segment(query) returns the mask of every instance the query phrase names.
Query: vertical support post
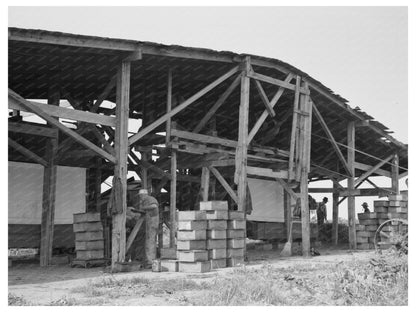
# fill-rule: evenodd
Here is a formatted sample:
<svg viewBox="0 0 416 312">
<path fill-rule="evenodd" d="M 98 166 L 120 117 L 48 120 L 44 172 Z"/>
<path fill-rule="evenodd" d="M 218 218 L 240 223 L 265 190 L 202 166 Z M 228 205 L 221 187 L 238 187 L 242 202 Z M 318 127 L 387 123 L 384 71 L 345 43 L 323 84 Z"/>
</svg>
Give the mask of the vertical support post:
<svg viewBox="0 0 416 312">
<path fill-rule="evenodd" d="M 391 175 L 391 181 L 392 189 L 393 193 L 397 195 L 400 194 L 399 183 L 399 157 L 397 153 L 396 153 L 393 158 L 392 160 Z"/>
<path fill-rule="evenodd" d="M 288 171 L 289 183 L 294 177 L 293 171 L 294 167 L 295 151 L 297 139 L 297 131 L 298 116 L 297 112 L 299 104 L 299 95 L 300 95 L 299 91 L 300 87 L 300 76 L 296 76 L 296 83 L 295 96 L 293 109 L 292 126 L 291 134 L 290 149 L 289 164 Z"/>
<path fill-rule="evenodd" d="M 46 158 L 48 165 L 44 167 L 43 188 L 41 224 L 40 258 L 40 266 L 47 266 L 51 264 L 52 257 L 54 226 L 55 205 L 56 193 L 56 176 L 57 172 L 56 157 L 58 150 L 58 138 L 50 138 L 46 144 Z M 52 83 L 49 89 L 48 102 L 49 105 L 59 106 L 60 95 L 59 90 L 59 85 Z"/>
<path fill-rule="evenodd" d="M 126 250 L 126 232 L 125 225 L 126 221 L 127 199 L 127 173 L 128 137 L 129 98 L 130 94 L 130 62 L 122 62 L 117 73 L 116 102 L 116 118 L 115 141 L 115 153 L 117 161 L 114 168 L 113 190 L 114 194 L 114 204 L 112 208 L 113 221 L 112 236 L 112 269 L 114 269 L 117 262 L 124 262 Z"/>
<path fill-rule="evenodd" d="M 177 198 L 176 194 L 177 188 L 177 154 L 176 150 L 172 150 L 171 159 L 171 174 L 170 197 L 170 246 L 172 249 L 175 245 L 176 223 L 176 202 Z"/>
<path fill-rule="evenodd" d="M 142 166 L 141 171 L 142 187 L 143 189 L 147 189 L 149 194 L 153 193 L 151 191 L 152 184 L 150 183 L 149 182 L 148 169 Z M 151 159 L 151 149 L 150 152 L 146 149 L 146 151 L 141 152 L 141 156 L 144 161 L 152 160 Z"/>
<path fill-rule="evenodd" d="M 333 206 L 332 221 L 332 241 L 333 245 L 337 245 L 338 243 L 338 229 L 339 209 L 338 203 L 339 199 L 339 193 L 337 184 L 334 181 L 333 186 L 334 191 L 332 195 Z"/>
<path fill-rule="evenodd" d="M 176 199 L 177 185 L 177 154 L 176 150 L 171 149 L 171 167 L 170 198 L 170 246 L 172 249 L 175 245 L 176 227 L 176 205 L 177 197 Z M 171 111 L 172 107 L 172 71 L 170 68 L 168 72 L 167 89 L 167 113 Z M 171 139 L 172 122 L 170 117 L 166 123 L 166 144 L 170 144 L 169 143 Z"/>
<path fill-rule="evenodd" d="M 355 122 L 348 122 L 347 136 L 348 148 L 347 160 L 348 166 L 351 172 L 352 176 L 348 177 L 348 214 L 349 236 L 349 245 L 350 249 L 356 249 L 357 245 L 356 241 L 355 212 L 355 196 L 351 194 L 354 189 L 355 171 Z"/>
<path fill-rule="evenodd" d="M 210 174 L 209 170 L 207 167 L 203 167 L 202 169 L 201 178 L 201 185 L 202 201 L 208 201 L 209 195 Z"/>
<path fill-rule="evenodd" d="M 246 57 L 243 64 L 241 79 L 240 103 L 239 110 L 239 122 L 238 141 L 235 159 L 235 166 L 236 168 L 234 180 L 238 187 L 237 191 L 238 199 L 237 206 L 238 204 L 238 210 L 245 212 L 246 210 L 247 181 L 247 175 L 246 171 L 247 161 L 247 149 L 248 145 L 247 141 L 248 133 L 249 107 L 249 100 L 250 78 L 246 75 L 250 70 L 250 57 Z"/>
<path fill-rule="evenodd" d="M 290 227 L 292 220 L 291 198 L 290 194 L 288 192 L 284 191 L 284 207 L 285 221 L 287 240 L 288 240 L 290 233 Z"/>
<path fill-rule="evenodd" d="M 311 134 L 308 129 L 308 125 L 310 116 L 300 115 L 299 128 L 300 128 L 299 137 L 299 150 L 298 155 L 299 159 L 298 166 L 301 169 L 296 168 L 298 173 L 300 170 L 300 185 L 301 207 L 302 238 L 302 253 L 304 257 L 310 257 L 310 215 L 308 193 L 308 165 L 310 154 L 310 146 L 308 142 L 310 140 Z M 312 105 L 307 94 L 300 94 L 299 105 L 301 111 L 306 112 L 311 111 L 310 105 Z M 305 89 L 308 89 L 308 83 L 304 82 L 302 84 Z"/>
</svg>

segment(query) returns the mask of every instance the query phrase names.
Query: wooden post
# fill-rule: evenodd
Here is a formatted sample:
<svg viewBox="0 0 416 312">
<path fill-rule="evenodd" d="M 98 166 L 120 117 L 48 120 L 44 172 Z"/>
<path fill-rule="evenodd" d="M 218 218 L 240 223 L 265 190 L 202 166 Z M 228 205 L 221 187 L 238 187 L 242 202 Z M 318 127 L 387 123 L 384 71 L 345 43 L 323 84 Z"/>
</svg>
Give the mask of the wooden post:
<svg viewBox="0 0 416 312">
<path fill-rule="evenodd" d="M 287 239 L 289 238 L 290 232 L 290 227 L 292 220 L 291 198 L 290 194 L 286 191 L 284 191 L 284 206 L 285 222 Z"/>
<path fill-rule="evenodd" d="M 248 128 L 249 104 L 249 99 L 250 79 L 247 75 L 250 69 L 250 57 L 246 57 L 243 64 L 243 69 L 241 77 L 241 84 L 239 114 L 239 122 L 238 143 L 236 151 L 235 162 L 236 171 L 235 172 L 234 182 L 238 185 L 237 193 L 238 197 L 238 210 L 245 212 L 246 210 L 247 181 L 247 175 L 246 171 L 247 161 L 247 150 Z"/>
<path fill-rule="evenodd" d="M 391 180 L 392 190 L 394 193 L 395 194 L 400 194 L 399 183 L 399 157 L 397 153 L 396 153 L 393 158 L 392 160 L 391 175 Z"/>
<path fill-rule="evenodd" d="M 58 149 L 58 138 L 50 138 L 46 144 L 46 159 L 48 164 L 44 167 L 43 188 L 43 193 L 41 223 L 40 259 L 40 266 L 46 266 L 51 265 L 53 244 L 54 224 L 56 189 L 56 178 L 57 172 L 56 157 Z M 59 86 L 55 84 L 50 85 L 48 99 L 48 104 L 51 105 L 59 106 L 60 95 L 59 90 Z"/>
<path fill-rule="evenodd" d="M 298 165 L 300 169 L 296 168 L 298 173 L 300 170 L 300 186 L 301 208 L 302 238 L 302 253 L 304 257 L 311 257 L 310 248 L 310 215 L 308 193 L 308 165 L 310 154 L 309 150 L 310 146 L 308 142 L 310 139 L 311 134 L 308 125 L 310 116 L 302 115 L 300 117 L 299 126 L 300 130 L 299 135 L 299 150 L 298 154 L 299 160 Z M 311 111 L 309 105 L 313 104 L 309 100 L 309 96 L 305 94 L 300 94 L 299 106 L 301 111 L 306 112 Z M 304 88 L 308 89 L 308 85 L 306 82 L 302 84 Z"/>
<path fill-rule="evenodd" d="M 171 112 L 172 108 L 172 71 L 170 68 L 168 72 L 167 87 L 167 103 L 166 107 L 167 113 Z M 169 117 L 166 122 L 166 134 L 165 141 L 167 145 L 170 141 L 171 133 L 171 118 Z"/>
<path fill-rule="evenodd" d="M 170 246 L 171 248 L 175 247 L 176 222 L 176 202 L 177 180 L 177 154 L 176 150 L 172 150 L 171 159 L 171 174 L 170 197 Z"/>
<path fill-rule="evenodd" d="M 209 193 L 210 175 L 209 169 L 207 167 L 203 167 L 202 169 L 201 178 L 201 185 L 202 201 L 208 201 Z"/>
<path fill-rule="evenodd" d="M 337 245 L 338 243 L 338 227 L 339 209 L 338 205 L 339 197 L 339 193 L 337 184 L 334 181 L 333 186 L 334 191 L 332 197 L 333 201 L 333 205 L 332 224 L 332 241 L 333 245 Z"/>
<path fill-rule="evenodd" d="M 348 193 L 349 191 L 348 200 L 348 214 L 349 236 L 349 245 L 350 249 L 356 249 L 357 245 L 356 241 L 355 212 L 355 196 L 351 194 L 354 189 L 355 171 L 355 122 L 349 122 L 348 125 L 347 134 L 348 150 L 347 159 L 348 167 L 352 175 L 348 179 Z"/>
<path fill-rule="evenodd" d="M 289 167 L 288 166 L 289 183 L 293 178 L 293 171 L 295 163 L 294 161 L 295 159 L 295 151 L 297 142 L 298 124 L 297 126 L 298 120 L 298 116 L 297 112 L 299 105 L 299 99 L 300 95 L 299 91 L 300 87 L 300 76 L 296 76 L 296 86 L 294 103 L 293 110 L 292 124 L 291 137 L 290 146 Z"/>
<path fill-rule="evenodd" d="M 116 118 L 115 141 L 115 149 L 116 163 L 114 169 L 113 189 L 114 195 L 114 205 L 111 212 L 113 217 L 112 240 L 112 269 L 114 269 L 117 262 L 124 262 L 126 251 L 126 231 L 125 226 L 126 220 L 127 198 L 127 173 L 128 137 L 129 96 L 130 94 L 130 62 L 122 62 L 118 70 L 117 75 L 116 102 Z"/>
</svg>

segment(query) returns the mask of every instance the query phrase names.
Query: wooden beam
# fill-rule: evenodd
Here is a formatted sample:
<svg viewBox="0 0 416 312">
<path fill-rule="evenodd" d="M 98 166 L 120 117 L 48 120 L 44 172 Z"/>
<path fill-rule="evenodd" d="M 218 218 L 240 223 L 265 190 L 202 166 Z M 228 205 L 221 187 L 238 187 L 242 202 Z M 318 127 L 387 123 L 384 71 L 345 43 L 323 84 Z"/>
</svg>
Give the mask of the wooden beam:
<svg viewBox="0 0 416 312">
<path fill-rule="evenodd" d="M 177 198 L 176 194 L 177 188 L 177 152 L 174 150 L 172 150 L 171 159 L 171 170 L 170 198 L 170 226 L 171 224 L 170 231 L 170 246 L 171 248 L 175 247 L 176 222 L 176 202 Z"/>
<path fill-rule="evenodd" d="M 332 193 L 336 190 L 333 188 L 308 188 L 308 192 L 311 193 Z"/>
<path fill-rule="evenodd" d="M 256 122 L 252 129 L 251 130 L 248 136 L 248 144 L 251 144 L 250 143 L 263 124 L 269 114 L 267 110 L 264 110 L 262 114 Z M 270 107 L 274 107 L 282 95 L 285 89 L 286 88 L 280 87 L 279 88 L 272 100 L 270 102 Z M 289 75 L 285 78 L 284 82 L 288 82 L 292 80 L 294 76 L 291 74 L 287 74 Z"/>
<path fill-rule="evenodd" d="M 17 142 L 13 140 L 10 138 L 8 138 L 8 145 L 25 156 L 39 164 L 40 164 L 45 167 L 48 166 L 48 162 L 43 158 L 39 156 L 33 152 L 29 150 Z"/>
<path fill-rule="evenodd" d="M 95 102 L 92 108 L 91 107 L 91 112 L 95 113 L 96 112 L 97 112 L 100 106 L 103 102 L 103 101 L 107 99 L 113 89 L 116 85 L 116 79 L 117 75 L 113 76 L 103 91 L 99 96 Z"/>
<path fill-rule="evenodd" d="M 32 101 L 25 101 L 50 116 L 67 119 L 96 124 L 100 124 L 110 126 L 115 126 L 115 117 L 98 114 L 79 110 L 44 104 Z M 9 91 L 9 98 L 8 105 L 9 109 L 17 109 L 21 111 L 29 111 L 27 107 L 13 95 L 12 96 Z"/>
<path fill-rule="evenodd" d="M 355 221 L 356 217 L 355 206 L 355 197 L 351 194 L 354 189 L 355 169 L 354 165 L 355 163 L 355 126 L 354 122 L 349 122 L 347 132 L 348 152 L 347 157 L 348 161 L 347 165 L 350 176 L 348 179 L 348 190 L 349 194 L 348 199 L 348 214 L 349 236 L 349 247 L 354 250 L 357 248 L 356 233 Z"/>
<path fill-rule="evenodd" d="M 230 95 L 240 83 L 241 77 L 241 75 L 238 75 L 226 90 L 218 99 L 203 118 L 197 125 L 193 130 L 194 134 L 200 132 L 210 119 L 214 116 L 217 111 Z"/>
<path fill-rule="evenodd" d="M 401 179 L 407 176 L 408 176 L 408 171 L 406 171 L 404 172 L 400 174 L 399 174 L 398 178 Z"/>
<path fill-rule="evenodd" d="M 279 178 L 275 178 L 278 183 L 283 187 L 287 194 L 288 194 L 295 200 L 297 200 L 299 197 L 299 195 L 294 192 L 293 191 L 290 187 L 283 179 Z"/>
<path fill-rule="evenodd" d="M 298 121 L 298 114 L 295 112 L 297 111 L 299 107 L 300 85 L 300 80 L 301 80 L 300 76 L 296 76 L 295 94 L 294 99 L 293 109 L 292 126 L 291 132 L 290 147 L 289 163 L 288 168 L 289 176 L 288 178 L 289 182 L 294 178 L 293 173 L 293 171 L 295 163 L 295 151 L 297 143 Z"/>
<path fill-rule="evenodd" d="M 271 131 L 264 135 L 260 142 L 260 144 L 265 145 L 270 142 L 276 139 L 276 138 L 280 131 L 282 125 L 288 120 L 292 113 L 290 109 L 289 110 L 288 109 L 284 115 L 283 115 L 281 121 L 280 119 L 272 130 L 271 128 Z"/>
<path fill-rule="evenodd" d="M 255 79 L 255 84 L 259 93 L 263 103 L 265 106 L 266 110 L 271 117 L 275 117 L 276 115 L 276 114 L 273 109 L 273 108 L 270 104 L 268 97 L 263 88 L 261 85 L 260 81 L 256 80 Z"/>
<path fill-rule="evenodd" d="M 336 246 L 337 244 L 338 246 L 338 230 L 339 208 L 338 204 L 339 198 L 339 193 L 337 188 L 338 186 L 334 180 L 333 185 L 333 187 L 334 191 L 332 195 L 332 211 L 333 209 L 332 218 L 332 244 Z"/>
<path fill-rule="evenodd" d="M 112 208 L 112 255 L 111 264 L 113 270 L 116 266 L 116 263 L 121 263 L 125 261 L 126 249 L 126 230 L 125 225 L 126 221 L 127 199 L 127 179 L 128 131 L 128 127 L 130 84 L 130 63 L 126 62 L 122 62 L 117 71 L 116 96 L 116 118 L 117 122 L 115 130 L 115 152 L 117 161 L 114 167 L 113 191 L 114 192 L 114 205 Z"/>
<path fill-rule="evenodd" d="M 364 164 L 357 162 L 355 162 L 354 165 L 355 168 L 360 170 L 367 171 L 371 170 L 372 168 L 372 166 Z M 391 177 L 391 172 L 386 170 L 380 169 L 380 168 L 373 172 L 382 176 L 389 177 Z"/>
<path fill-rule="evenodd" d="M 339 195 L 343 197 L 348 197 L 349 195 L 354 196 L 385 196 L 389 195 L 394 194 L 394 192 L 392 188 L 384 189 L 386 188 L 376 188 L 378 189 L 370 188 L 365 188 L 363 189 L 354 189 L 350 192 L 347 190 L 341 191 L 340 190 Z"/>
<path fill-rule="evenodd" d="M 363 174 L 358 178 L 354 181 L 354 185 L 356 185 L 362 181 L 363 181 L 373 174 L 374 173 L 395 156 L 393 155 L 391 155 L 383 160 Z"/>
<path fill-rule="evenodd" d="M 238 123 L 238 144 L 236 150 L 234 183 L 237 184 L 237 191 L 238 203 L 237 201 L 238 210 L 246 213 L 247 182 L 247 159 L 248 137 L 249 107 L 250 80 L 248 76 L 251 67 L 250 62 L 250 58 L 248 55 L 242 63 L 241 83 L 240 94 L 239 116 Z"/>
<path fill-rule="evenodd" d="M 43 110 L 34 105 L 28 101 L 27 101 L 13 91 L 9 89 L 9 99 L 12 99 L 17 102 L 28 111 L 32 112 L 48 122 L 50 124 L 74 139 L 86 147 L 94 151 L 97 155 L 105 158 L 114 163 L 116 162 L 116 158 L 112 155 L 106 152 L 89 141 L 81 136 L 79 134 L 65 126 L 57 120 L 52 117 Z"/>
<path fill-rule="evenodd" d="M 24 122 L 13 122 L 9 121 L 8 124 L 8 131 L 10 132 L 27 134 L 41 136 L 51 138 L 56 138 L 58 134 L 58 132 L 55 128 L 51 128 L 43 126 L 38 125 L 34 125 L 30 123 Z"/>
<path fill-rule="evenodd" d="M 286 171 L 280 171 L 276 172 L 271 169 L 267 168 L 254 167 L 250 166 L 246 166 L 246 169 L 247 175 L 261 176 L 266 177 L 274 178 L 274 179 L 278 178 L 283 179 L 287 179 L 288 177 L 288 172 Z"/>
<path fill-rule="evenodd" d="M 170 118 L 171 118 L 197 100 L 220 84 L 235 74 L 238 70 L 240 66 L 236 66 L 201 90 L 170 111 L 170 112 L 159 118 L 151 124 L 144 128 L 140 130 L 140 131 L 129 138 L 129 145 L 133 144 L 147 134 L 165 122 Z"/>
<path fill-rule="evenodd" d="M 250 71 L 248 74 L 248 77 L 253 79 L 258 80 L 281 87 L 294 91 L 295 91 L 296 87 L 296 86 L 288 82 L 287 82 L 274 78 Z M 299 88 L 300 93 L 309 94 L 308 90 L 304 88 Z"/>
<path fill-rule="evenodd" d="M 312 105 L 313 111 L 314 113 L 322 127 L 324 131 L 330 140 L 330 141 L 342 164 L 348 174 L 348 175 L 352 176 L 354 174 L 351 171 L 350 167 L 344 157 L 336 141 L 331 132 L 320 113 L 315 104 Z"/>
<path fill-rule="evenodd" d="M 170 69 L 168 70 L 167 85 L 167 97 L 166 108 L 167 114 L 171 113 L 172 107 L 172 70 Z M 169 117 L 166 121 L 166 130 L 165 143 L 167 144 L 170 142 L 171 138 L 171 132 L 172 128 L 171 123 L 171 117 Z"/>
<path fill-rule="evenodd" d="M 126 255 L 129 251 L 131 246 L 139 231 L 144 221 L 145 217 L 143 216 L 138 219 L 136 223 L 127 240 L 126 247 Z"/>
<path fill-rule="evenodd" d="M 230 196 L 234 201 L 234 202 L 238 203 L 238 197 L 235 192 L 223 177 L 219 171 L 214 167 L 211 166 L 207 168 L 213 173 L 213 174 L 223 187 Z"/>
<path fill-rule="evenodd" d="M 210 172 L 208 168 L 207 167 L 203 167 L 202 169 L 201 178 L 201 185 L 202 197 L 202 201 L 208 201 L 209 191 L 210 174 L 208 173 Z"/>
<path fill-rule="evenodd" d="M 399 183 L 399 157 L 397 153 L 396 152 L 393 157 L 391 169 L 391 183 L 394 194 L 400 194 Z"/>
</svg>

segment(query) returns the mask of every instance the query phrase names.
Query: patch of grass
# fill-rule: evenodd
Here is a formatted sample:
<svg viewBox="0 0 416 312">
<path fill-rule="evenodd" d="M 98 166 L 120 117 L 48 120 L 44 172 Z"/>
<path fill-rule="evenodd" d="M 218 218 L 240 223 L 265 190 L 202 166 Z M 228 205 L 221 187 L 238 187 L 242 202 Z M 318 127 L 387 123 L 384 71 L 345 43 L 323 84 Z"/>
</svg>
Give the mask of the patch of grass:
<svg viewBox="0 0 416 312">
<path fill-rule="evenodd" d="M 317 264 L 312 268 L 307 264 L 298 264 L 292 267 L 283 269 L 265 265 L 261 269 L 249 270 L 244 268 L 234 270 L 231 275 L 217 278 L 201 300 L 191 302 L 198 305 L 299 305 L 407 305 L 408 273 L 407 257 L 393 254 L 374 257 L 371 261 L 355 261 L 330 265 L 326 264 Z"/>
<path fill-rule="evenodd" d="M 24 306 L 31 305 L 23 296 L 19 296 L 12 293 L 8 293 L 8 305 L 11 306 Z"/>
</svg>

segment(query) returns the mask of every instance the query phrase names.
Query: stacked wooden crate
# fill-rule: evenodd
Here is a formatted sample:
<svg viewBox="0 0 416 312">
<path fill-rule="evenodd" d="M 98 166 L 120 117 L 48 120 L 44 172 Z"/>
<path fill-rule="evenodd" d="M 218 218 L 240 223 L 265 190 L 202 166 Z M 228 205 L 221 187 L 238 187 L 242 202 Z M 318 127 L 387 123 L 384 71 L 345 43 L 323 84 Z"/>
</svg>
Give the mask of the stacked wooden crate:
<svg viewBox="0 0 416 312">
<path fill-rule="evenodd" d="M 178 268 L 179 272 L 185 272 L 200 273 L 209 272 L 211 269 L 211 264 L 208 259 L 207 240 L 207 219 L 205 211 L 180 211 L 177 215 L 178 224 L 177 239 L 177 256 L 179 263 Z"/>
<path fill-rule="evenodd" d="M 104 247 L 103 228 L 100 217 L 100 213 L 80 213 L 74 215 L 73 229 L 75 234 L 75 241 L 76 259 L 73 260 L 72 264 L 79 264 L 83 265 L 94 264 L 94 262 L 102 262 L 104 259 Z"/>
<path fill-rule="evenodd" d="M 211 269 L 224 268 L 227 266 L 227 231 L 228 209 L 228 203 L 225 201 L 207 201 L 205 202 L 200 202 L 200 210 L 206 212 L 207 222 L 207 242 L 208 258 L 211 264 Z"/>
<path fill-rule="evenodd" d="M 359 225 L 356 225 L 357 249 L 374 249 L 374 237 L 379 226 L 386 221 L 390 219 L 408 219 L 407 210 L 407 198 L 402 195 L 390 195 L 387 200 L 380 200 L 374 201 L 374 212 L 366 213 L 358 213 Z M 383 232 L 390 230 L 398 230 L 393 228 L 383 228 Z"/>
<path fill-rule="evenodd" d="M 240 211 L 228 211 L 227 237 L 227 266 L 232 267 L 244 263 L 244 253 L 246 226 L 246 220 L 245 222 L 244 212 Z"/>
</svg>

